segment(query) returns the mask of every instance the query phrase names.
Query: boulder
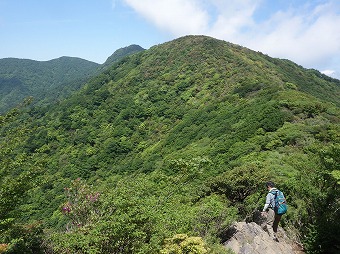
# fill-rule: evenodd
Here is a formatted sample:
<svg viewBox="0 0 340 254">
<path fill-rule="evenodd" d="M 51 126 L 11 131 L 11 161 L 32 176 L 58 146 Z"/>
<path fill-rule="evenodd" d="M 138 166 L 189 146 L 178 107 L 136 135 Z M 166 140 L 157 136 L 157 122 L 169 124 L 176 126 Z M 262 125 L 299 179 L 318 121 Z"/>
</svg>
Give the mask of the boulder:
<svg viewBox="0 0 340 254">
<path fill-rule="evenodd" d="M 279 240 L 278 242 L 273 240 L 265 230 L 259 225 L 254 222 L 246 223 L 248 222 L 238 222 L 233 224 L 229 231 L 230 238 L 224 243 L 224 246 L 232 250 L 237 254 L 273 254 L 271 253 L 280 254 L 300 254 L 304 253 L 301 247 L 289 240 L 282 228 L 279 228 L 277 235 Z"/>
</svg>

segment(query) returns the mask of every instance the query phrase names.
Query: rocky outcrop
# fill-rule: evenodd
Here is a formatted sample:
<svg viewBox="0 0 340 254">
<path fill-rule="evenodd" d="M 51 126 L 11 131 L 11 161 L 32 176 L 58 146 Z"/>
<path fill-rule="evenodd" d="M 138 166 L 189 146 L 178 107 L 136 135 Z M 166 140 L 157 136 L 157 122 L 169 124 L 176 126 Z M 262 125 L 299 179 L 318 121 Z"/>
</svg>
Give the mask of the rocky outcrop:
<svg viewBox="0 0 340 254">
<path fill-rule="evenodd" d="M 274 254 L 302 254 L 304 253 L 300 247 L 289 240 L 282 228 L 280 228 L 277 235 L 279 240 L 278 242 L 274 241 L 262 227 L 254 222 L 249 223 L 245 222 L 238 222 L 231 227 L 229 232 L 230 238 L 224 243 L 225 247 L 229 248 L 237 254 Z"/>
</svg>

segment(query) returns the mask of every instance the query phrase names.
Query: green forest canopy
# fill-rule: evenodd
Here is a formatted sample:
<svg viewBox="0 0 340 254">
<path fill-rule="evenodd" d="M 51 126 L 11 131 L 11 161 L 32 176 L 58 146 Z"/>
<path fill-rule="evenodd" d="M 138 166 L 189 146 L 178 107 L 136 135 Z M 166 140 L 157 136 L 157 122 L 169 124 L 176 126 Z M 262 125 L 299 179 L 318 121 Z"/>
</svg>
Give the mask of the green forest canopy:
<svg viewBox="0 0 340 254">
<path fill-rule="evenodd" d="M 240 46 L 203 36 L 186 36 L 125 57 L 91 79 L 77 92 L 65 100 L 42 107 L 14 109 L 1 117 L 0 186 L 0 242 L 6 244 L 8 251 L 34 253 L 45 250 L 63 253 L 170 253 L 179 237 L 188 242 L 185 248 L 207 250 L 217 253 L 224 253 L 220 243 L 226 240 L 226 232 L 232 222 L 238 220 L 250 220 L 253 212 L 262 207 L 264 200 L 264 182 L 270 178 L 284 191 L 289 203 L 289 210 L 281 223 L 295 240 L 302 242 L 309 253 L 337 252 L 339 248 L 339 170 L 340 146 L 339 109 L 340 81 L 328 77 L 315 70 L 307 70 L 287 60 L 276 59 Z"/>
<path fill-rule="evenodd" d="M 73 57 L 62 57 L 48 61 L 36 61 L 27 59 L 5 58 L 0 60 L 0 114 L 3 114 L 10 109 L 20 104 L 27 98 L 31 98 L 31 105 L 36 105 L 43 106 L 47 104 L 62 100 L 66 98 L 77 90 L 92 77 L 98 74 L 116 62 L 128 55 L 145 50 L 137 45 L 132 45 L 116 50 L 103 64 L 99 64 L 82 59 Z"/>
</svg>

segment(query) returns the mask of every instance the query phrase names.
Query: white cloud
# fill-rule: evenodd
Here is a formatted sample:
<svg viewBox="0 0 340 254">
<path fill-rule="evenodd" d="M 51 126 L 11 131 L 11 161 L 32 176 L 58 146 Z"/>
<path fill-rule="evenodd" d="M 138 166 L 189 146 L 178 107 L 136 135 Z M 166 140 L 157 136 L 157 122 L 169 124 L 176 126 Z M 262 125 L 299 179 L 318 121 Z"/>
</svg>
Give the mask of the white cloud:
<svg viewBox="0 0 340 254">
<path fill-rule="evenodd" d="M 228 1 L 222 0 L 139 0 L 124 0 L 124 2 L 134 9 L 138 13 L 158 27 L 163 30 L 170 33 L 175 36 L 191 34 L 204 34 L 219 37 L 227 37 L 231 39 L 235 36 L 237 36 L 238 30 L 247 25 L 252 24 L 252 15 L 257 5 L 261 0 L 230 0 Z"/>
<path fill-rule="evenodd" d="M 322 73 L 329 76 L 333 77 L 335 75 L 335 71 L 333 70 L 324 70 L 320 72 Z"/>
<path fill-rule="evenodd" d="M 238 0 L 226 1 L 216 0 L 218 1 L 211 1 L 218 12 L 216 21 L 209 29 L 208 34 L 215 37 L 231 41 L 232 42 L 238 39 L 242 33 L 243 28 L 250 27 L 254 26 L 253 15 L 256 8 L 260 2 L 259 0 Z"/>
<path fill-rule="evenodd" d="M 198 34 L 203 32 L 207 30 L 207 26 L 209 18 L 208 14 L 205 10 L 200 7 L 199 1 L 191 0 L 124 0 L 130 6 L 137 12 L 161 29 L 169 32 L 176 36 L 180 36 L 190 34 Z"/>
<path fill-rule="evenodd" d="M 175 37 L 190 34 L 204 34 L 235 43 L 260 51 L 275 57 L 286 58 L 296 62 L 308 68 L 325 69 L 332 69 L 331 63 L 340 60 L 340 3 L 334 0 L 326 0 L 317 6 L 306 0 L 299 6 L 295 3 L 294 8 L 279 9 L 265 15 L 268 19 L 259 21 L 255 19 L 255 13 L 260 10 L 266 4 L 272 4 L 271 0 L 144 0 L 124 0 L 125 3 L 131 7 L 138 13 L 163 31 L 170 33 Z M 313 3 L 321 3 L 317 1 Z"/>
<path fill-rule="evenodd" d="M 336 14 L 335 10 L 331 9 L 328 4 L 323 6 L 316 6 L 312 12 L 298 12 L 290 11 L 277 13 L 264 23 L 261 31 L 260 26 L 256 27 L 257 34 L 254 39 L 249 43 L 243 42 L 253 48 L 262 51 L 274 56 L 290 59 L 296 61 L 300 64 L 307 66 L 311 66 L 321 64 L 325 64 L 336 54 L 340 54 L 340 48 L 339 44 L 340 34 L 340 15 Z"/>
</svg>

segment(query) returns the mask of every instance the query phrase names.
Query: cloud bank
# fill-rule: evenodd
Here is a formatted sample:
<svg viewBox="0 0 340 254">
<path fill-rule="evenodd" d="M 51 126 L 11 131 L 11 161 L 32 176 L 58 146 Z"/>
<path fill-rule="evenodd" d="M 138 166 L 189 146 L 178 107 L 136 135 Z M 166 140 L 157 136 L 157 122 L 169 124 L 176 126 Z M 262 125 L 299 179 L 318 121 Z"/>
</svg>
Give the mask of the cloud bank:
<svg viewBox="0 0 340 254">
<path fill-rule="evenodd" d="M 318 69 L 330 75 L 340 77 L 340 1 L 332 0 L 291 1 L 253 0 L 142 0 L 122 0 L 137 13 L 164 32 L 168 33 L 175 37 L 191 34 L 203 34 L 235 43 L 263 52 L 271 56 L 289 59 L 305 67 Z M 283 3 L 279 6 L 277 2 Z"/>
</svg>

